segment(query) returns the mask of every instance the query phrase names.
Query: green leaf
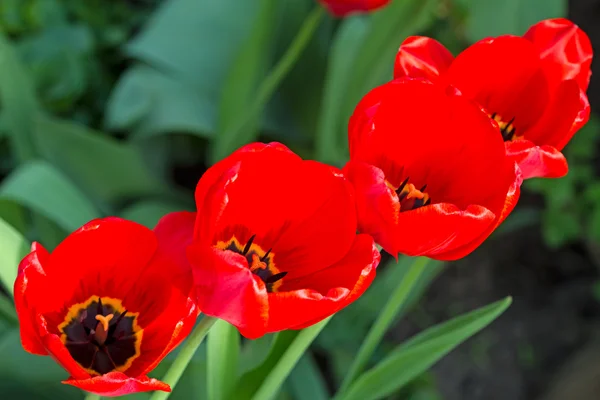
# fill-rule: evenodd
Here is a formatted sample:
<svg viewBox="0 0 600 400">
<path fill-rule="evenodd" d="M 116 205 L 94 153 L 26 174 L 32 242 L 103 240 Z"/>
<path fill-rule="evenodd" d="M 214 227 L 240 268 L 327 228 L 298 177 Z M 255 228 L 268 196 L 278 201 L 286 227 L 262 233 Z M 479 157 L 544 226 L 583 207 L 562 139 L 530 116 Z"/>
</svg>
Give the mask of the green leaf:
<svg viewBox="0 0 600 400">
<path fill-rule="evenodd" d="M 146 72 L 146 76 L 136 78 L 135 84 L 127 83 L 130 87 L 126 91 L 120 87 L 127 81 L 121 80 L 115 89 L 122 94 L 112 99 L 108 109 L 108 124 L 114 129 L 135 131 L 138 135 L 145 136 L 147 128 L 152 134 L 176 131 L 182 125 L 187 127 L 186 132 L 208 137 L 215 132 L 217 114 L 214 105 L 219 103 L 221 91 L 228 69 L 250 29 L 258 8 L 258 0 L 239 1 L 235 0 L 169 0 L 163 2 L 146 24 L 142 32 L 125 47 L 128 54 L 159 73 Z M 162 101 L 163 96 L 174 100 L 184 108 L 176 114 L 185 117 L 180 120 L 162 113 L 158 105 L 166 106 L 172 110 L 176 108 Z M 150 124 L 138 125 L 146 118 L 154 119 L 153 112 L 161 112 L 162 124 L 158 130 Z M 161 81 L 153 84 L 150 76 L 155 77 Z M 191 118 L 192 109 L 196 116 Z M 170 129 L 167 122 L 173 123 Z M 183 103 L 190 99 L 189 105 Z"/>
<path fill-rule="evenodd" d="M 8 292 L 12 295 L 14 288 L 13 286 L 17 276 L 18 263 L 29 253 L 30 245 L 21 234 L 8 224 L 4 220 L 0 219 L 0 242 L 2 246 L 0 253 L 0 280 Z"/>
<path fill-rule="evenodd" d="M 401 345 L 381 362 L 358 378 L 345 393 L 339 393 L 335 400 L 372 400 L 384 398 L 390 395 L 427 370 L 439 360 L 460 344 L 484 328 L 497 318 L 510 306 L 512 299 L 509 297 L 502 300 L 463 315 L 424 331 Z"/>
<path fill-rule="evenodd" d="M 235 385 L 238 372 L 238 363 L 240 351 L 240 336 L 236 328 L 223 320 L 218 320 L 208 333 L 207 350 L 207 359 L 208 371 L 207 382 L 208 400 L 224 400 L 228 398 Z"/>
<path fill-rule="evenodd" d="M 18 43 L 18 49 L 34 80 L 41 98 L 47 103 L 51 104 L 54 109 L 68 109 L 76 99 L 80 97 L 87 89 L 90 58 L 94 44 L 93 34 L 88 26 L 82 25 L 59 24 L 40 31 L 38 34 L 26 37 Z"/>
<path fill-rule="evenodd" d="M 346 85 L 351 81 L 354 70 L 354 62 L 357 58 L 360 45 L 364 40 L 369 26 L 366 19 L 359 16 L 344 18 L 335 36 L 330 55 L 323 96 L 323 105 L 321 110 L 316 139 L 316 158 L 323 162 L 331 162 L 335 163 L 344 158 L 339 152 L 338 122 L 342 119 L 341 115 L 342 107 L 346 100 Z"/>
<path fill-rule="evenodd" d="M 258 14 L 254 21 L 252 30 L 242 44 L 228 71 L 220 100 L 217 124 L 217 134 L 214 139 L 211 154 L 213 163 L 225 157 L 241 145 L 254 141 L 257 137 L 261 113 L 252 116 L 249 121 L 244 121 L 247 115 L 247 111 L 256 99 L 257 89 L 264 77 L 270 64 L 273 47 L 273 42 L 272 38 L 276 29 L 278 5 L 280 1 L 274 0 L 260 0 Z M 240 123 L 244 124 L 242 129 L 237 129 Z"/>
<path fill-rule="evenodd" d="M 167 202 L 155 200 L 143 200 L 133 204 L 121 211 L 120 216 L 123 218 L 134 221 L 146 226 L 151 229 L 153 229 L 161 218 L 168 213 L 185 210 L 189 207 L 185 205 L 173 202 Z"/>
<path fill-rule="evenodd" d="M 232 400 L 242 400 L 251 399 L 254 394 L 258 389 L 265 378 L 280 360 L 285 351 L 296 338 L 300 331 L 287 330 L 276 333 L 268 356 L 261 365 L 243 374 L 239 380 L 230 398 Z"/>
<path fill-rule="evenodd" d="M 164 183 L 152 174 L 148 164 L 139 149 L 130 144 L 118 142 L 108 136 L 72 122 L 46 117 L 37 119 L 35 137 L 41 153 L 44 158 L 61 169 L 81 188 L 93 198 L 99 198 L 106 202 L 114 202 L 129 198 L 166 193 L 168 189 Z"/>
<path fill-rule="evenodd" d="M 330 398 L 324 378 L 321 374 L 310 352 L 306 352 L 290 375 L 289 380 L 291 391 L 295 400 L 327 400 Z"/>
<path fill-rule="evenodd" d="M 14 152 L 17 159 L 22 162 L 35 158 L 35 150 L 32 138 L 35 118 L 39 112 L 39 108 L 32 82 L 26 73 L 26 69 L 17 57 L 12 46 L 0 31 L 0 75 L 0 102 L 2 106 L 3 122 L 9 133 Z"/>
<path fill-rule="evenodd" d="M 49 164 L 42 161 L 33 161 L 22 166 L 12 172 L 5 180 L 0 187 L 0 198 L 12 200 L 37 212 L 55 222 L 63 229 L 68 232 L 74 231 L 87 222 L 100 216 L 100 213 L 83 193 L 59 171 Z"/>
<path fill-rule="evenodd" d="M 136 65 L 123 74 L 118 84 L 112 93 L 107 105 L 106 126 L 112 130 L 132 129 L 134 133 L 131 137 L 137 141 L 170 132 L 187 133 L 203 137 L 210 137 L 214 130 L 216 110 L 215 103 L 209 97 L 200 95 L 196 89 L 185 82 L 150 66 L 144 65 Z"/>
<path fill-rule="evenodd" d="M 81 390 L 67 385 L 61 384 L 61 380 L 68 379 L 68 373 L 55 362 L 51 357 L 34 355 L 25 352 L 21 346 L 18 329 L 13 329 L 1 335 L 0 342 L 0 375 L 4 379 L 0 379 L 0 392 L 7 398 L 30 398 L 44 400 L 62 399 L 66 400 L 75 399 L 81 399 Z"/>
<path fill-rule="evenodd" d="M 468 37 L 472 42 L 491 36 L 497 36 L 505 34 L 523 35 L 528 28 L 539 21 L 549 18 L 564 17 L 567 15 L 567 0 L 505 0 L 501 1 L 487 0 L 470 0 L 469 15 L 466 28 Z"/>
</svg>

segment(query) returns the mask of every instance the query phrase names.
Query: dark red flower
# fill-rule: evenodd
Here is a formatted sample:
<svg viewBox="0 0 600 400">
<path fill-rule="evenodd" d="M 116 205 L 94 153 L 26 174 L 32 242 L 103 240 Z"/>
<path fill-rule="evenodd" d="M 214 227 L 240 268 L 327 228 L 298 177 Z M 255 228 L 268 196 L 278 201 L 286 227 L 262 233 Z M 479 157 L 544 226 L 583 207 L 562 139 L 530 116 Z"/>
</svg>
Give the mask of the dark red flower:
<svg viewBox="0 0 600 400">
<path fill-rule="evenodd" d="M 145 376 L 190 333 L 198 313 L 196 305 L 190 297 L 192 288 L 190 267 L 166 257 L 165 251 L 177 237 L 170 238 L 160 224 L 154 232 L 138 224 L 117 218 L 106 218 L 92 221 L 67 237 L 52 253 L 48 253 L 39 243 L 33 243 L 31 253 L 21 261 L 14 289 L 16 307 L 20 323 L 21 342 L 26 351 L 39 355 L 50 355 L 70 374 L 70 378 L 63 382 L 103 396 L 114 396 L 154 390 L 171 391 L 166 383 Z"/>
<path fill-rule="evenodd" d="M 373 11 L 383 7 L 388 4 L 391 0 L 318 0 L 325 7 L 334 15 L 340 17 L 344 17 L 352 13 Z"/>
<path fill-rule="evenodd" d="M 455 58 L 443 45 L 433 39 L 425 37 L 410 37 L 400 46 L 395 65 L 395 77 L 422 77 L 454 86 L 464 95 L 479 102 L 491 118 L 497 122 L 505 142 L 507 154 L 519 163 L 524 178 L 539 177 L 562 177 L 568 172 L 568 165 L 561 151 L 571 138 L 588 121 L 590 111 L 586 93 L 589 81 L 592 50 L 589 39 L 585 33 L 570 21 L 561 18 L 542 21 L 532 26 L 523 37 L 508 35 L 481 40 L 468 48 Z"/>
<path fill-rule="evenodd" d="M 280 143 L 267 144 L 255 143 L 244 147 L 210 168 L 199 181 L 195 194 L 198 213 L 173 213 L 163 218 L 164 225 L 171 225 L 171 232 L 180 231 L 183 237 L 193 237 L 193 244 L 186 249 L 192 266 L 199 308 L 205 313 L 225 320 L 236 326 L 245 337 L 256 338 L 270 332 L 307 327 L 333 314 L 360 296 L 373 280 L 380 256 L 370 235 L 357 235 L 356 209 L 352 188 L 339 170 L 321 163 L 303 160 Z M 179 253 L 185 252 L 184 246 L 180 246 Z"/>
<path fill-rule="evenodd" d="M 428 81 L 405 78 L 395 80 L 374 89 L 361 100 L 350 120 L 349 134 L 350 160 L 343 171 L 354 186 L 357 200 L 359 231 L 372 235 L 377 243 L 393 255 L 401 253 L 413 256 L 425 256 L 442 260 L 452 260 L 465 256 L 481 244 L 512 210 L 518 199 L 521 180 L 518 168 L 505 154 L 502 140 L 491 120 L 472 102 Z"/>
</svg>

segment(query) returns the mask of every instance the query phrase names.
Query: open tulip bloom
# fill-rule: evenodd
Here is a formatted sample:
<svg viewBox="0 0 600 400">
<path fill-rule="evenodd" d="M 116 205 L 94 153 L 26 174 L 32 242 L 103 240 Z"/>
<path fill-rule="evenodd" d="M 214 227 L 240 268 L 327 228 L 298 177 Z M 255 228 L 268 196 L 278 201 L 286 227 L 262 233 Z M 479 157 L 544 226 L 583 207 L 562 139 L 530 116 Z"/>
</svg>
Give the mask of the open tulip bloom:
<svg viewBox="0 0 600 400">
<path fill-rule="evenodd" d="M 195 193 L 198 213 L 176 213 L 165 216 L 161 222 L 173 232 L 185 232 L 194 239 L 187 249 L 180 245 L 179 253 L 186 251 L 192 267 L 199 306 L 203 313 L 223 319 L 235 326 L 247 338 L 256 338 L 270 332 L 307 327 L 333 314 L 360 296 L 373 280 L 380 257 L 371 236 L 357 233 L 356 208 L 352 187 L 338 169 L 321 163 L 304 160 L 279 143 L 266 144 L 256 143 L 244 147 L 209 169 L 199 181 Z"/>
<path fill-rule="evenodd" d="M 590 111 L 586 91 L 589 83 L 592 49 L 588 36 L 573 23 L 565 19 L 549 19 L 533 25 L 523 37 L 510 35 L 484 39 L 469 47 L 455 58 L 443 45 L 431 38 L 417 36 L 408 38 L 400 47 L 395 63 L 395 77 L 423 77 L 439 83 L 452 85 L 464 95 L 478 102 L 498 125 L 509 156 L 518 162 L 524 178 L 541 177 L 562 177 L 568 172 L 568 165 L 561 151 L 573 136 L 588 120 Z"/>
<path fill-rule="evenodd" d="M 70 375 L 66 383 L 103 396 L 116 396 L 130 393 L 154 390 L 171 391 L 167 384 L 145 376 L 173 349 L 188 335 L 198 315 L 197 307 L 190 296 L 191 284 L 191 271 L 165 256 L 163 249 L 172 239 L 163 237 L 159 246 L 160 231 L 154 232 L 136 223 L 116 218 L 93 220 L 69 236 L 50 254 L 40 244 L 34 243 L 30 254 L 21 261 L 15 286 L 15 301 L 20 324 L 21 341 L 24 349 L 33 354 L 52 356 Z"/>
<path fill-rule="evenodd" d="M 464 256 L 474 250 L 509 214 L 518 200 L 521 181 L 520 173 L 514 162 L 505 155 L 503 142 L 494 123 L 475 105 L 464 97 L 442 87 L 423 80 L 405 78 L 392 81 L 373 90 L 362 99 L 351 118 L 349 129 L 350 160 L 343 170 L 355 188 L 357 201 L 359 231 L 373 235 L 377 243 L 394 256 L 401 253 L 413 256 L 421 255 L 442 260 L 453 260 Z"/>
</svg>

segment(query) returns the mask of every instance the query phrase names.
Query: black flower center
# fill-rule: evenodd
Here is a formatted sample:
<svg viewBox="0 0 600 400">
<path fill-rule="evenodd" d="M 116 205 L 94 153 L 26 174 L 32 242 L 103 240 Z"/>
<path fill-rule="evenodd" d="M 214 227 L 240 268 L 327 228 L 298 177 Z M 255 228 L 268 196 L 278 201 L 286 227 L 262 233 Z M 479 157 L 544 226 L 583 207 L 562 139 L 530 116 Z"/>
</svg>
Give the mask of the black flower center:
<svg viewBox="0 0 600 400">
<path fill-rule="evenodd" d="M 494 113 L 489 116 L 498 123 L 502 136 L 504 141 L 514 140 L 516 136 L 516 129 L 514 125 L 514 117 L 507 121 L 500 116 L 496 113 Z"/>
<path fill-rule="evenodd" d="M 74 360 L 78 363 L 92 375 L 103 374 L 113 371 L 124 371 L 130 367 L 134 359 L 139 356 L 143 331 L 137 324 L 137 313 L 129 313 L 123 306 L 121 301 L 113 298 L 93 296 L 85 302 L 76 304 L 70 307 L 63 323 L 58 328 L 61 332 L 61 339 Z"/>
<path fill-rule="evenodd" d="M 270 249 L 265 251 L 258 245 L 254 243 L 256 235 L 252 235 L 245 244 L 241 244 L 235 236 L 226 242 L 218 242 L 216 247 L 222 250 L 229 250 L 245 256 L 250 270 L 254 274 L 261 278 L 265 285 L 268 292 L 276 292 L 283 282 L 281 281 L 288 272 L 279 272 L 273 261 L 274 255 Z"/>
<path fill-rule="evenodd" d="M 390 188 L 397 193 L 400 204 L 400 212 L 413 210 L 431 204 L 431 199 L 428 193 L 426 193 L 427 183 L 419 189 L 409 182 L 408 176 L 397 188 L 392 185 L 387 181 L 386 182 Z"/>
</svg>

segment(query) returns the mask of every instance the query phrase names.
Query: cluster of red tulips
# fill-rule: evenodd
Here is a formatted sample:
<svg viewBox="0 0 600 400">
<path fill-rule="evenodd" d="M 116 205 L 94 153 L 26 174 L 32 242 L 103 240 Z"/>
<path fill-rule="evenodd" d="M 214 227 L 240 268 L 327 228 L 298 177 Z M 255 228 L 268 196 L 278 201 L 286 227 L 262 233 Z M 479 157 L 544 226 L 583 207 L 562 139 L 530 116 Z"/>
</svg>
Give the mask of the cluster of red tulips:
<svg viewBox="0 0 600 400">
<path fill-rule="evenodd" d="M 348 125 L 350 160 L 341 170 L 316 161 L 302 159 L 281 143 L 250 143 L 211 167 L 199 180 L 195 193 L 197 212 L 179 212 L 165 215 L 153 231 L 131 221 L 113 217 L 93 220 L 70 235 L 51 253 L 35 242 L 29 255 L 21 262 L 15 286 L 15 300 L 20 322 L 22 346 L 30 353 L 52 356 L 71 376 L 65 383 L 106 396 L 153 390 L 170 390 L 168 385 L 146 375 L 188 335 L 200 312 L 230 322 L 247 338 L 257 338 L 271 332 L 308 327 L 333 314 L 358 298 L 373 281 L 380 258 L 378 245 L 392 255 L 424 256 L 442 260 L 456 260 L 475 250 L 512 211 L 518 200 L 522 180 L 534 177 L 559 177 L 567 174 L 567 162 L 560 151 L 590 117 L 586 91 L 589 82 L 592 51 L 588 37 L 575 25 L 566 19 L 552 19 L 533 25 L 523 37 L 509 35 L 478 41 L 455 58 L 442 44 L 428 37 L 410 37 L 401 44 L 396 59 L 393 80 L 372 90 L 360 101 Z M 321 1 L 339 16 L 363 6 L 367 9 L 383 5 L 387 1 Z"/>
</svg>

